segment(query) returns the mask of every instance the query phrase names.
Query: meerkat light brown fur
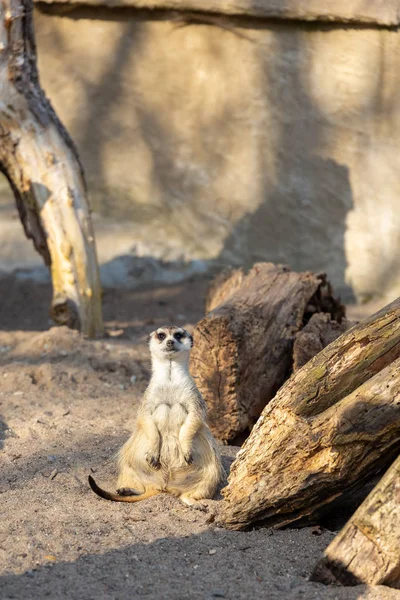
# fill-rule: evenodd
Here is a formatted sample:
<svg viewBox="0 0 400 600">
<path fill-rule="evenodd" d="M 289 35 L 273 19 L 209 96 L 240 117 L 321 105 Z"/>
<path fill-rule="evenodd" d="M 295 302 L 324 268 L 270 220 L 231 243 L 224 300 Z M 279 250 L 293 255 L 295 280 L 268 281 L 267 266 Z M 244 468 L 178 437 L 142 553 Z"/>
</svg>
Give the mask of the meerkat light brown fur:
<svg viewBox="0 0 400 600">
<path fill-rule="evenodd" d="M 167 492 L 177 496 L 186 504 L 198 508 L 203 508 L 199 500 L 212 498 L 225 475 L 216 443 L 206 423 L 206 405 L 188 370 L 189 355 L 193 342 L 192 338 L 182 327 L 160 327 L 151 334 L 149 344 L 152 362 L 152 376 L 138 411 L 134 431 L 119 453 L 118 461 L 119 473 L 117 484 L 117 494 L 109 493 L 98 487 L 90 475 L 89 482 L 94 492 L 106 499 L 125 502 L 137 502 L 161 492 Z"/>
</svg>

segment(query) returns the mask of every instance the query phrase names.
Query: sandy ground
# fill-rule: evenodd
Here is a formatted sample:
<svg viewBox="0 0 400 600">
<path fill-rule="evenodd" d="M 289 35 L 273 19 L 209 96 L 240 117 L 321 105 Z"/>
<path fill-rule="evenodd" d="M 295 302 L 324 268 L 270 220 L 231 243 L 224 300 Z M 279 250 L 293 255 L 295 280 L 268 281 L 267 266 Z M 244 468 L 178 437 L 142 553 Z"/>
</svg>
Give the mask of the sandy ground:
<svg viewBox="0 0 400 600">
<path fill-rule="evenodd" d="M 105 290 L 104 307 L 108 338 L 93 342 L 85 341 L 75 332 L 51 327 L 46 314 L 51 294 L 48 286 L 18 281 L 11 275 L 0 280 L 0 570 L 0 598 L 38 599 L 42 598 L 101 599 L 153 598 L 162 599 L 260 598 L 277 599 L 400 599 L 400 592 L 384 587 L 329 588 L 308 581 L 311 570 L 335 533 L 325 530 L 318 536 L 313 528 L 232 532 L 217 528 L 208 521 L 219 501 L 208 501 L 208 515 L 186 507 L 171 497 L 162 495 L 135 505 L 109 503 L 95 496 L 86 484 L 88 473 L 94 473 L 98 482 L 111 489 L 115 487 L 114 454 L 128 436 L 137 405 L 149 378 L 149 360 L 146 343 L 146 334 L 161 324 L 175 322 L 190 328 L 202 315 L 207 278 L 197 278 L 188 283 L 127 291 Z M 235 450 L 227 447 L 223 452 L 226 466 L 232 461 Z"/>
</svg>

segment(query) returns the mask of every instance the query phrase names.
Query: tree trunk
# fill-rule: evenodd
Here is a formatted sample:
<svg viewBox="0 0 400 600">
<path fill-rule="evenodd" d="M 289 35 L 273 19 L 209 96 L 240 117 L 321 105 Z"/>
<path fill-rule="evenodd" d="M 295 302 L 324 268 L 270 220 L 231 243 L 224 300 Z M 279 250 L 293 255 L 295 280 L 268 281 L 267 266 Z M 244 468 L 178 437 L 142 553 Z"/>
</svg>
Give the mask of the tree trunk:
<svg viewBox="0 0 400 600">
<path fill-rule="evenodd" d="M 80 329 L 90 338 L 103 333 L 101 306 L 101 290 L 94 238 L 83 173 L 75 147 L 40 87 L 37 71 L 31 0 L 3 0 L 0 11 L 0 169 L 7 177 L 13 190 L 22 222 L 26 233 L 51 269 L 53 285 L 52 317 L 56 322 Z"/>
<path fill-rule="evenodd" d="M 383 584 L 400 588 L 400 455 L 381 480 L 365 500 L 342 530 L 324 552 L 324 556 L 315 568 L 311 580 L 329 584 L 355 585 L 363 583 L 374 585 Z"/>
<path fill-rule="evenodd" d="M 294 374 L 265 409 L 233 464 L 228 485 L 224 490 L 225 501 L 221 509 L 220 522 L 227 527 L 235 529 L 247 528 L 257 521 L 268 525 L 281 526 L 310 515 L 353 486 L 360 486 L 372 475 L 386 467 L 400 448 L 400 324 L 400 298 L 380 312 L 351 329 L 317 355 L 301 369 Z"/>
<path fill-rule="evenodd" d="M 241 434 L 247 434 L 267 404 L 291 373 L 293 343 L 295 336 L 313 312 L 327 309 L 336 314 L 343 315 L 343 307 L 333 299 L 330 287 L 323 276 L 310 273 L 296 273 L 283 266 L 276 266 L 270 263 L 255 264 L 246 276 L 242 270 L 236 270 L 227 275 L 221 275 L 209 291 L 206 308 L 213 310 L 196 326 L 194 333 L 195 342 L 191 357 L 192 372 L 198 386 L 208 405 L 210 426 L 215 436 L 225 442 L 239 441 Z"/>
</svg>

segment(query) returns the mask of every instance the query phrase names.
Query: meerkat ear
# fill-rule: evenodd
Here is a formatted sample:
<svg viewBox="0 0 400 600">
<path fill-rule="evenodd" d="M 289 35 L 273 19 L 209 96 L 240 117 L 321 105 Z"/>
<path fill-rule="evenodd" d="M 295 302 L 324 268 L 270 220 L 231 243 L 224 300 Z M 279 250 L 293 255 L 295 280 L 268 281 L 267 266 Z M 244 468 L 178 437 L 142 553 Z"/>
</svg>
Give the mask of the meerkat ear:
<svg viewBox="0 0 400 600">
<path fill-rule="evenodd" d="M 191 347 L 193 347 L 193 336 L 191 335 L 189 335 L 190 343 L 191 343 Z"/>
</svg>

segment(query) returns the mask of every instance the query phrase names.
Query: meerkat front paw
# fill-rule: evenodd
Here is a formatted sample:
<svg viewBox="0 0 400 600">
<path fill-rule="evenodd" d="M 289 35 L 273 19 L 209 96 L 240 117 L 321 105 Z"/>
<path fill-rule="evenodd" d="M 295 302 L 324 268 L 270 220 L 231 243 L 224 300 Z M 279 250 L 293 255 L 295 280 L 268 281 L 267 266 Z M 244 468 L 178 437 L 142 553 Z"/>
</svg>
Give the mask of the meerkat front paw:
<svg viewBox="0 0 400 600">
<path fill-rule="evenodd" d="M 154 455 L 148 454 L 146 454 L 146 462 L 153 468 L 157 470 L 158 470 L 161 468 L 161 464 L 159 460 L 159 457 Z"/>
</svg>

